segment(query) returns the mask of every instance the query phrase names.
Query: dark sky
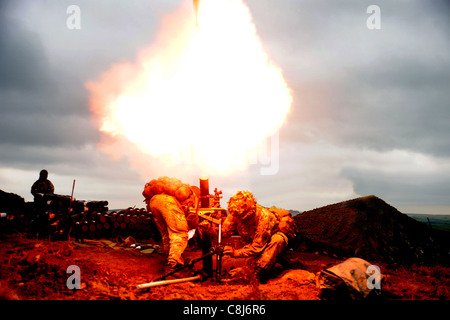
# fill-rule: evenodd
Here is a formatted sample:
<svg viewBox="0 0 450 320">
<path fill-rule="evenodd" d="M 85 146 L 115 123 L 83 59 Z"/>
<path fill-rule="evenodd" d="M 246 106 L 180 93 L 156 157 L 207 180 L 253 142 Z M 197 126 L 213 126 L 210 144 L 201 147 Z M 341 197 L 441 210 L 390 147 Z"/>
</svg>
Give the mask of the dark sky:
<svg viewBox="0 0 450 320">
<path fill-rule="evenodd" d="M 244 172 L 237 172 L 225 177 L 210 177 L 210 185 L 224 190 L 224 206 L 230 195 L 241 189 L 250 189 L 263 205 L 275 205 L 289 209 L 306 210 L 359 196 L 375 194 L 403 212 L 430 213 L 450 213 L 450 90 L 450 38 L 449 5 L 444 1 L 377 1 L 381 14 L 381 30 L 370 30 L 365 23 L 370 15 L 366 11 L 373 1 L 293 1 L 247 0 L 257 31 L 270 58 L 280 67 L 293 94 L 292 110 L 279 133 L 278 169 L 274 175 L 261 175 L 262 164 L 253 164 Z M 47 169 L 58 193 L 70 194 L 73 179 L 77 180 L 75 197 L 81 199 L 109 200 L 112 207 L 143 206 L 141 193 L 145 182 L 162 174 L 156 166 L 152 167 L 153 176 L 145 177 L 131 167 L 126 156 L 116 162 L 96 148 L 100 138 L 89 107 L 89 93 L 85 86 L 86 82 L 97 78 L 114 63 L 134 60 L 138 52 L 153 42 L 163 17 L 187 1 L 178 0 L 144 1 L 107 0 L 91 1 L 60 1 L 0 1 L 0 189 L 17 193 L 31 201 L 29 190 L 42 168 Z M 81 9 L 81 30 L 67 29 L 67 9 L 72 3 Z M 181 177 L 193 185 L 198 183 L 194 172 Z"/>
</svg>

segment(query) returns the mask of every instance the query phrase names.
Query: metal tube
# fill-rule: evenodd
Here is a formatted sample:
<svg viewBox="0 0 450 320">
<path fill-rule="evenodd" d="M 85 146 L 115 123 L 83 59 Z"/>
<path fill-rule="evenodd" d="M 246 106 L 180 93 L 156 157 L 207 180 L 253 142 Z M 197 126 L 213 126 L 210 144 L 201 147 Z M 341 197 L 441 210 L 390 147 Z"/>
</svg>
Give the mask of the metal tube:
<svg viewBox="0 0 450 320">
<path fill-rule="evenodd" d="M 219 282 L 221 281 L 221 273 L 222 267 L 221 265 L 223 250 L 221 243 L 221 239 L 222 233 L 221 227 L 222 223 L 219 224 L 218 237 L 218 243 L 216 255 L 216 281 Z"/>
<path fill-rule="evenodd" d="M 159 286 L 173 284 L 186 282 L 199 280 L 203 279 L 201 275 L 197 275 L 192 277 L 184 278 L 169 280 L 165 280 L 153 282 L 137 285 L 136 289 L 142 289 L 146 288 Z"/>
<path fill-rule="evenodd" d="M 73 197 L 75 185 L 76 180 L 74 178 L 73 182 L 72 191 L 69 205 L 69 209 L 68 210 L 69 214 L 71 214 L 72 210 Z"/>
<path fill-rule="evenodd" d="M 200 197 L 201 201 L 200 206 L 202 208 L 209 208 L 209 178 L 207 177 L 200 177 Z"/>
</svg>

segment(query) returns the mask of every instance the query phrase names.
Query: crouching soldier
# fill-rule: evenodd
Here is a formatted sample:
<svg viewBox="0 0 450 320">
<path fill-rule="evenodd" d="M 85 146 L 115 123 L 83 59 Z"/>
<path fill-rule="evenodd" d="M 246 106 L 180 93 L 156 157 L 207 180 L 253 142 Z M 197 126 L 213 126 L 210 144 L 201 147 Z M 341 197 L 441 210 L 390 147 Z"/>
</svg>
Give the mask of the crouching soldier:
<svg viewBox="0 0 450 320">
<path fill-rule="evenodd" d="M 273 267 L 278 257 L 286 247 L 290 238 L 294 237 L 294 222 L 288 211 L 282 209 L 278 212 L 270 210 L 257 204 L 252 194 L 247 191 L 238 191 L 228 202 L 228 210 L 229 214 L 222 225 L 222 236 L 224 239 L 237 233 L 246 244 L 241 249 L 235 249 L 230 246 L 225 246 L 223 251 L 225 255 L 229 255 L 234 258 L 250 258 L 248 264 L 255 268 L 255 271 L 258 278 Z M 284 214 L 280 214 L 281 210 L 285 212 Z"/>
<path fill-rule="evenodd" d="M 179 180 L 175 178 L 160 177 L 147 183 L 143 192 L 147 206 L 147 210 L 153 214 L 158 229 L 161 234 L 164 250 L 167 256 L 167 266 L 166 271 L 169 272 L 185 264 L 182 255 L 186 248 L 188 243 L 188 231 L 192 229 L 196 229 L 198 225 L 198 217 L 197 213 L 192 213 L 190 209 L 198 207 L 198 195 L 191 188 L 189 184 L 184 184 Z"/>
</svg>

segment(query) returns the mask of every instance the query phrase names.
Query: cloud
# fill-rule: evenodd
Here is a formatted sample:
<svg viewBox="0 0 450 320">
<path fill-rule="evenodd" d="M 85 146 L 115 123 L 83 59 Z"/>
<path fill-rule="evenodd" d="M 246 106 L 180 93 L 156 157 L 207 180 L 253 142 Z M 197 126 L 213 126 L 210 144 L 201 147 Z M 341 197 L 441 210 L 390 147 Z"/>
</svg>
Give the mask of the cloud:
<svg viewBox="0 0 450 320">
<path fill-rule="evenodd" d="M 364 195 L 371 194 L 376 191 L 381 198 L 387 198 L 404 207 L 411 206 L 434 206 L 438 204 L 450 205 L 450 200 L 447 198 L 450 191 L 450 167 L 447 161 L 440 159 L 436 159 L 427 155 L 404 151 L 393 151 L 388 153 L 377 153 L 361 157 L 358 163 L 344 165 L 342 169 L 342 175 L 353 181 L 353 186 L 356 193 Z"/>
<path fill-rule="evenodd" d="M 113 7 L 109 1 L 98 2 L 94 4 L 90 1 L 77 1 L 81 11 L 82 25 L 80 30 L 70 30 L 66 27 L 67 7 L 72 3 L 68 1 L 59 1 L 53 4 L 25 0 L 2 2 L 0 48 L 0 110 L 2 114 L 0 125 L 1 143 L 33 145 L 58 146 L 64 144 L 81 146 L 88 143 L 93 143 L 99 139 L 98 132 L 90 122 L 91 114 L 88 104 L 88 93 L 84 85 L 85 81 L 96 77 L 112 63 L 132 57 L 137 53 L 137 48 L 151 41 L 157 27 L 159 15 L 173 8 L 176 2 L 166 1 L 160 3 L 133 1 L 117 1 Z"/>
<path fill-rule="evenodd" d="M 94 141 L 97 137 L 97 133 L 89 124 L 89 113 L 85 105 L 86 94 L 81 86 L 68 70 L 58 70 L 54 68 L 48 57 L 49 48 L 44 46 L 38 32 L 23 25 L 21 21 L 13 16 L 6 14 L 10 11 L 4 10 L 1 17 L 2 31 L 0 49 L 0 94 L 1 104 L 0 109 L 2 116 L 0 120 L 0 144 L 57 146 L 66 145 L 81 145 Z"/>
<path fill-rule="evenodd" d="M 0 13 L 0 148 L 0 188 L 17 193 L 29 199 L 29 189 L 40 169 L 47 168 L 58 192 L 65 194 L 69 193 L 73 178 L 77 180 L 76 198 L 109 199 L 115 207 L 142 205 L 141 193 L 145 180 L 129 166 L 126 160 L 112 161 L 96 148 L 100 136 L 92 121 L 92 116 L 87 103 L 88 93 L 84 86 L 85 81 L 96 76 L 112 63 L 135 56 L 138 47 L 146 45 L 152 39 L 161 16 L 178 4 L 173 1 L 156 2 L 118 1 L 113 5 L 108 1 L 77 1 L 82 13 L 82 29 L 77 31 L 70 31 L 66 26 L 66 8 L 73 2 L 61 1 L 53 3 L 26 0 L 22 1 L 2 1 Z"/>
<path fill-rule="evenodd" d="M 310 207 L 351 196 L 348 189 L 351 185 L 355 195 L 377 194 L 403 208 L 409 203 L 422 210 L 424 206 L 449 205 L 444 195 L 450 182 L 439 175 L 449 172 L 445 164 L 450 151 L 448 121 L 450 114 L 448 104 L 450 93 L 446 88 L 450 79 L 450 53 L 448 6 L 443 2 L 424 3 L 420 2 L 377 2 L 381 8 L 382 29 L 378 31 L 368 30 L 365 25 L 367 2 L 357 1 L 314 3 L 303 1 L 285 1 L 270 5 L 270 10 L 254 3 L 256 22 L 264 43 L 270 44 L 269 49 L 282 66 L 289 84 L 294 90 L 294 108 L 283 130 L 284 142 L 299 150 L 290 154 L 280 166 L 280 173 L 276 178 L 280 190 L 284 183 L 290 186 L 288 195 L 266 196 L 274 200 L 285 198 L 284 202 L 293 203 L 293 198 Z M 426 157 L 436 165 L 432 171 L 425 171 L 410 159 Z M 302 162 L 302 152 L 307 152 L 317 165 Z M 269 21 L 272 16 L 279 17 L 279 28 L 274 28 Z M 393 167 L 403 167 L 408 173 L 388 170 Z M 360 162 L 371 164 L 362 168 Z M 284 169 L 291 174 L 281 174 Z M 441 208 L 440 213 L 449 211 Z"/>
<path fill-rule="evenodd" d="M 444 157 L 449 156 L 450 144 L 442 136 L 449 135 L 450 129 L 444 120 L 450 116 L 450 109 L 446 106 L 450 95 L 446 87 L 450 80 L 450 75 L 446 70 L 450 69 L 450 42 L 446 35 L 450 29 L 448 24 L 441 21 L 440 14 L 435 14 L 414 3 L 411 9 L 395 19 L 391 17 L 384 25 L 387 29 L 380 36 L 372 39 L 374 43 L 367 46 L 367 53 L 372 57 L 369 61 L 359 60 L 360 55 L 351 55 L 356 62 L 347 66 L 340 82 L 336 86 L 340 93 L 335 95 L 335 108 L 330 108 L 329 114 L 333 119 L 332 131 L 336 141 L 381 150 L 403 149 L 415 152 L 422 152 Z M 421 17 L 416 26 L 414 12 Z M 442 25 L 442 29 L 435 26 Z"/>
<path fill-rule="evenodd" d="M 275 176 L 260 176 L 256 169 L 251 174 L 250 189 L 263 204 L 269 206 L 274 205 L 289 209 L 308 210 L 315 208 L 361 196 L 376 195 L 404 212 L 415 212 L 406 210 L 414 210 L 419 213 L 427 212 L 426 208 L 441 207 L 432 212 L 447 213 L 450 202 L 448 195 L 450 183 L 450 166 L 447 159 L 437 158 L 426 154 L 402 150 L 380 151 L 350 145 L 345 147 L 325 142 L 314 143 L 308 142 L 283 144 L 280 154 L 280 170 Z"/>
<path fill-rule="evenodd" d="M 294 108 L 288 125 L 291 131 L 290 138 L 295 141 L 303 141 L 309 137 L 317 141 L 322 139 L 344 145 L 349 144 L 381 150 L 404 149 L 420 152 L 431 153 L 437 156 L 448 156 L 450 148 L 449 141 L 441 137 L 449 134 L 449 127 L 446 123 L 450 110 L 447 106 L 450 94 L 446 89 L 450 79 L 450 42 L 447 35 L 450 30 L 448 18 L 449 6 L 443 1 L 428 3 L 417 1 L 402 2 L 382 1 L 377 2 L 381 9 L 382 30 L 370 30 L 366 27 L 367 7 L 372 3 L 368 1 L 331 1 L 321 2 L 299 1 L 261 2 L 249 1 L 258 30 L 273 59 L 281 65 L 289 84 L 294 90 Z"/>
<path fill-rule="evenodd" d="M 49 64 L 46 58 L 43 46 L 39 39 L 38 34 L 23 27 L 20 22 L 6 14 L 6 6 L 4 3 L 0 15 L 0 25 L 2 32 L 0 39 L 0 90 L 9 90 L 7 89 L 34 91 L 49 89 L 46 85 L 48 78 L 47 72 Z"/>
</svg>

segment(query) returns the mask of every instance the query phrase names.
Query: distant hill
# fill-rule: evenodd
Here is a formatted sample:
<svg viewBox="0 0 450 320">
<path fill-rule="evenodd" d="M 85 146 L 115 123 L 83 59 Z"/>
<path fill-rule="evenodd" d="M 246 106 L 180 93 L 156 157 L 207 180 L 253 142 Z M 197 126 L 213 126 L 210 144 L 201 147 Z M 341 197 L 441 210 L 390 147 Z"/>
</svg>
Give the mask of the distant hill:
<svg viewBox="0 0 450 320">
<path fill-rule="evenodd" d="M 298 227 L 299 233 L 296 245 L 298 250 L 322 250 L 342 256 L 354 256 L 369 259 L 406 263 L 413 262 L 431 262 L 440 259 L 448 259 L 448 242 L 445 235 L 437 233 L 426 225 L 400 212 L 378 197 L 372 195 L 342 202 L 303 212 L 294 217 Z"/>
<path fill-rule="evenodd" d="M 433 228 L 439 230 L 450 231 L 450 215 L 443 215 L 417 214 L 407 213 L 407 215 L 420 222 L 424 223 Z"/>
<path fill-rule="evenodd" d="M 300 211 L 296 210 L 295 210 L 289 209 L 291 210 L 287 210 L 292 214 L 293 217 L 301 213 Z"/>
</svg>

